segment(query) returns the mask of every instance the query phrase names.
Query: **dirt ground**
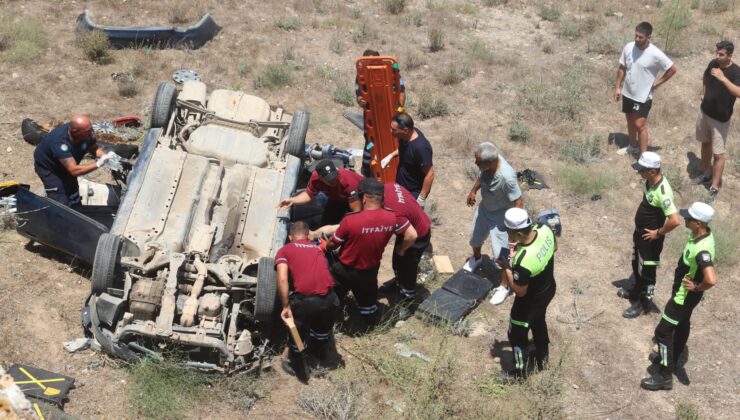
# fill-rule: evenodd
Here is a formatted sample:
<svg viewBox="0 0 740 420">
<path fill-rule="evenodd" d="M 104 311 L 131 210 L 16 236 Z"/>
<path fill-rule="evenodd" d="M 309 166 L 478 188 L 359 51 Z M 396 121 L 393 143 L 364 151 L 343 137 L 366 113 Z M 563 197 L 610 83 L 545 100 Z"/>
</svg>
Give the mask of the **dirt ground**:
<svg viewBox="0 0 740 420">
<path fill-rule="evenodd" d="M 736 418 L 740 407 L 740 333 L 736 300 L 740 292 L 737 245 L 732 239 L 740 224 L 737 208 L 740 189 L 740 159 L 736 158 L 739 124 L 734 124 L 722 191 L 716 204 L 717 222 L 726 238 L 723 263 L 718 263 L 719 282 L 694 312 L 685 373 L 670 392 L 649 392 L 639 389 L 660 311 L 629 321 L 620 316 L 627 303 L 617 297 L 615 283 L 629 276 L 634 212 L 641 197 L 639 178 L 629 167 L 630 159 L 616 155 L 608 134 L 625 132 L 624 117 L 610 97 L 619 53 L 593 47 L 598 36 L 616 38 L 620 46 L 631 38 L 632 27 L 640 20 L 658 21 L 671 2 L 642 1 L 608 2 L 571 1 L 544 3 L 513 0 L 488 8 L 485 1 L 407 1 L 404 13 L 390 16 L 382 1 L 292 0 L 277 2 L 197 1 L 178 6 L 179 1 L 0 1 L 0 16 L 40 23 L 49 40 L 44 53 L 29 61 L 0 60 L 0 181 L 16 180 L 28 183 L 40 194 L 41 185 L 33 170 L 33 148 L 20 139 L 20 121 L 27 116 L 41 122 L 85 112 L 100 121 L 131 113 L 146 116 L 157 84 L 180 68 L 195 68 L 210 88 L 223 87 L 253 91 L 253 82 L 271 62 L 290 66 L 293 86 L 256 92 L 271 103 L 312 112 L 308 141 L 353 148 L 362 145 L 362 134 L 340 115 L 353 108 L 334 101 L 337 86 L 351 86 L 354 59 L 367 47 L 399 57 L 413 117 L 425 95 L 441 98 L 449 106 L 449 115 L 416 121 L 434 146 L 436 178 L 430 198 L 436 204 L 433 242 L 436 255 L 448 255 L 456 268 L 469 256 L 468 237 L 474 209 L 464 205 L 472 182 L 467 174 L 475 144 L 492 139 L 515 169 L 533 168 L 544 176 L 551 189 L 525 191 L 528 210 L 559 209 L 563 224 L 556 264 L 558 292 L 548 311 L 552 357 L 564 360 L 559 393 L 554 397 L 562 408 L 549 418 L 674 418 L 679 402 L 691 403 L 706 418 Z M 0 231 L 0 250 L 5 260 L 0 273 L 0 363 L 6 367 L 14 363 L 31 364 L 75 377 L 79 388 L 72 391 L 65 412 L 84 418 L 138 418 L 130 401 L 128 373 L 92 350 L 69 355 L 61 343 L 82 336 L 78 312 L 89 291 L 89 269 L 8 231 Z M 692 138 L 701 89 L 701 77 L 719 37 L 710 27 L 740 45 L 740 7 L 735 0 L 724 13 L 712 13 L 704 0 L 690 10 L 691 24 L 673 41 L 678 74 L 657 92 L 649 121 L 652 143 L 680 181 L 676 201 L 684 207 L 707 194 L 687 181 L 695 171 L 699 147 Z M 207 10 L 224 29 L 215 39 L 196 51 L 133 49 L 112 51 L 113 62 L 101 66 L 86 60 L 75 43 L 75 17 L 87 8 L 100 24 L 166 24 L 177 6 L 190 23 Z M 487 409 L 481 396 L 470 399 L 481 404 L 479 411 L 465 408 L 466 389 L 487 373 L 499 370 L 502 353 L 491 352 L 492 341 L 505 341 L 511 299 L 496 308 L 484 301 L 470 316 L 479 332 L 466 337 L 452 336 L 457 401 L 446 414 L 461 417 L 523 417 Z M 372 387 L 363 394 L 367 406 L 361 417 L 415 417 L 392 409 L 392 380 L 365 378 L 369 369 L 361 351 L 372 344 L 377 352 L 392 354 L 394 341 L 413 335 L 410 346 L 433 355 L 440 332 L 416 319 L 374 338 L 341 337 L 339 343 L 346 366 L 328 378 L 313 380 L 311 387 L 329 386 L 350 375 Z M 245 412 L 234 412 L 217 401 L 188 410 L 187 418 L 249 417 L 254 418 L 311 417 L 294 403 L 305 388 L 279 372 L 260 380 L 270 395 Z M 560 174 L 572 164 L 560 161 L 560 148 L 566 139 L 597 135 L 604 155 L 588 169 L 593 176 L 606 174 L 611 181 L 595 196 L 571 192 Z M 560 76 L 574 68 L 584 68 L 581 102 L 576 104 L 578 118 L 568 119 L 537 107 L 548 100 L 547 92 L 567 87 Z M 688 232 L 682 225 L 669 235 L 658 277 L 655 304 L 661 309 L 669 297 L 675 263 Z M 119 96 L 113 72 L 136 72 L 137 95 L 129 98 Z M 515 114 L 520 113 L 530 132 L 527 143 L 510 141 L 508 135 Z M 590 32 L 568 38 L 565 23 L 591 19 L 596 22 Z M 437 53 L 429 52 L 429 29 L 440 28 L 445 35 L 445 47 Z M 468 72 L 458 84 L 443 85 L 445 71 L 464 63 Z M 469 53 L 471 40 L 481 41 L 492 54 L 481 61 Z M 542 18 L 545 5 L 561 11 L 557 20 Z M 299 23 L 291 30 L 279 29 L 289 17 Z M 396 395 L 394 399 L 411 404 L 414 395 Z M 405 66 L 413 60 L 419 64 L 410 71 Z M 391 278 L 386 267 L 382 281 Z M 656 36 L 658 46 L 667 41 Z"/>
</svg>

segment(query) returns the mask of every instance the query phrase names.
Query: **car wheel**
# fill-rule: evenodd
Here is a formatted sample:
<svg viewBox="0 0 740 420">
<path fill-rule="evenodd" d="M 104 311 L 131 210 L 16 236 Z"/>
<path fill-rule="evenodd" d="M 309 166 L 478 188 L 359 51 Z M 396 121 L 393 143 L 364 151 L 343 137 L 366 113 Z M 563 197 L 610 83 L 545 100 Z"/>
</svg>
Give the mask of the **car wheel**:
<svg viewBox="0 0 740 420">
<path fill-rule="evenodd" d="M 121 276 L 119 260 L 119 256 L 121 247 L 121 240 L 120 236 L 108 233 L 103 233 L 99 238 L 93 263 L 91 279 L 91 287 L 92 293 L 98 295 L 105 292 L 110 288 L 116 287 L 120 283 L 119 280 Z"/>
<path fill-rule="evenodd" d="M 305 141 L 307 132 L 309 125 L 309 113 L 304 111 L 296 111 L 293 115 L 292 121 L 288 133 L 288 137 L 284 147 L 283 155 L 291 155 L 302 159 L 305 154 Z"/>
<path fill-rule="evenodd" d="M 269 332 L 272 328 L 273 323 L 276 317 L 277 288 L 276 271 L 274 265 L 274 258 L 261 257 L 258 264 L 257 277 L 258 276 L 255 303 L 255 317 L 262 326 L 262 331 Z"/>
<path fill-rule="evenodd" d="M 150 126 L 152 128 L 165 128 L 169 121 L 170 116 L 175 108 L 177 94 L 177 90 L 175 85 L 169 82 L 159 83 L 156 91 L 151 111 Z"/>
</svg>

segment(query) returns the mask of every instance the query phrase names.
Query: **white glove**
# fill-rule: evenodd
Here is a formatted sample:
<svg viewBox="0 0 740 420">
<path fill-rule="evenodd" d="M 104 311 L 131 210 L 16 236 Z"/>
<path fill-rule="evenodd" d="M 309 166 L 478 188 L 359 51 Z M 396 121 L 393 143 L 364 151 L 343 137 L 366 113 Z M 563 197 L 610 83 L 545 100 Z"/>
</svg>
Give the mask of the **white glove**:
<svg viewBox="0 0 740 420">
<path fill-rule="evenodd" d="M 98 168 L 103 166 L 107 166 L 111 170 L 121 171 L 122 167 L 120 163 L 121 157 L 114 152 L 110 151 L 97 160 L 96 164 Z"/>
<path fill-rule="evenodd" d="M 106 166 L 107 162 L 111 159 L 112 155 L 116 153 L 112 152 L 108 152 L 99 158 L 98 158 L 96 162 L 96 166 L 99 168 Z"/>
<path fill-rule="evenodd" d="M 425 206 L 425 198 L 418 196 L 417 198 L 417 202 L 420 206 L 423 209 Z"/>
<path fill-rule="evenodd" d="M 394 156 L 393 153 L 391 153 L 383 158 L 381 161 L 381 168 L 383 168 L 383 169 L 387 167 Z"/>
</svg>

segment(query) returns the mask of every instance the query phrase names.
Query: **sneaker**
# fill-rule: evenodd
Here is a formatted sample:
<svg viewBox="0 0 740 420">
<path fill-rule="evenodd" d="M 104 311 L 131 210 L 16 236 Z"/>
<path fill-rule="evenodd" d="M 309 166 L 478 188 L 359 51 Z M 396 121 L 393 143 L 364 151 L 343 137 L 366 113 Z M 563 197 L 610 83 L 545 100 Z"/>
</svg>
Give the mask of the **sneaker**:
<svg viewBox="0 0 740 420">
<path fill-rule="evenodd" d="M 719 192 L 719 189 L 714 187 L 710 187 L 708 193 L 708 195 L 705 201 L 708 205 L 714 202 Z"/>
<path fill-rule="evenodd" d="M 696 185 L 700 185 L 707 184 L 711 182 L 712 178 L 711 174 L 703 174 L 691 179 L 692 184 Z"/>
<path fill-rule="evenodd" d="M 471 257 L 469 258 L 463 267 L 463 270 L 470 272 L 472 272 L 479 266 L 482 261 L 482 255 L 481 257 L 476 259 L 477 258 Z"/>
<path fill-rule="evenodd" d="M 504 300 L 508 297 L 510 293 L 510 289 L 506 287 L 500 286 L 494 290 L 494 293 L 489 302 L 494 305 L 498 305 L 504 302 Z"/>
<path fill-rule="evenodd" d="M 629 146 L 618 149 L 616 153 L 619 155 L 635 155 L 639 153 L 639 149 L 640 148 L 629 145 Z"/>
</svg>

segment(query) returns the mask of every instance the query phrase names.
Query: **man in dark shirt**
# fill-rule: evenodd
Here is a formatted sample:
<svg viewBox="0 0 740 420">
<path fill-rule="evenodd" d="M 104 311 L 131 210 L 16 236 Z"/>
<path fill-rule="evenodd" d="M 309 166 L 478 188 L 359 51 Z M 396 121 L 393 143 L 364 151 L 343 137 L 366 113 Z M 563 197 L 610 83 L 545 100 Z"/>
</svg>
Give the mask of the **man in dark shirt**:
<svg viewBox="0 0 740 420">
<path fill-rule="evenodd" d="M 377 276 L 383 253 L 388 242 L 393 234 L 401 235 L 404 229 L 396 224 L 396 215 L 391 211 L 383 208 L 384 194 L 384 186 L 373 178 L 365 178 L 360 184 L 360 194 L 363 208 L 361 212 L 347 214 L 327 245 L 328 250 L 341 246 L 338 261 L 332 265 L 331 271 L 342 295 L 348 290 L 352 290 L 360 314 L 368 327 L 377 323 L 378 297 Z M 403 249 L 408 248 L 416 238 L 412 238 L 402 244 Z"/>
<path fill-rule="evenodd" d="M 384 157 L 381 161 L 381 167 L 386 167 L 394 157 L 399 157 L 399 162 L 396 182 L 405 188 L 416 198 L 419 205 L 423 208 L 430 192 L 435 174 L 433 166 L 433 155 L 432 146 L 421 131 L 415 128 L 413 119 L 407 113 L 400 113 L 395 116 L 391 122 L 392 135 L 399 141 L 399 149 Z"/>
<path fill-rule="evenodd" d="M 641 381 L 641 387 L 650 390 L 670 390 L 672 386 L 672 375 L 681 354 L 684 350 L 690 333 L 690 319 L 694 309 L 702 299 L 704 292 L 717 284 L 717 274 L 712 262 L 715 257 L 715 246 L 713 234 L 708 226 L 714 215 L 714 209 L 706 203 L 694 202 L 689 209 L 681 209 L 680 213 L 691 232 L 689 239 L 679 259 L 675 274 L 671 297 L 666 305 L 660 321 L 655 330 L 655 335 L 658 345 L 659 353 L 653 353 L 648 357 L 652 363 L 659 366 L 658 371 Z"/>
<path fill-rule="evenodd" d="M 709 184 L 709 200 L 713 201 L 718 194 L 725 162 L 726 145 L 729 134 L 730 122 L 736 98 L 740 96 L 740 67 L 731 61 L 735 46 L 729 41 L 722 41 L 716 44 L 716 58 L 710 62 L 703 75 L 703 83 L 704 93 L 696 126 L 696 138 L 701 144 L 701 157 L 703 173 L 693 181 L 697 184 Z"/>
<path fill-rule="evenodd" d="M 396 238 L 393 255 L 392 266 L 397 278 L 394 282 L 384 285 L 380 290 L 384 292 L 394 290 L 398 287 L 401 297 L 401 307 L 399 311 L 399 318 L 403 320 L 412 316 L 415 309 L 414 301 L 416 294 L 416 286 L 418 271 L 418 266 L 425 249 L 429 246 L 431 237 L 431 221 L 428 216 L 408 191 L 397 183 L 387 183 L 384 187 L 384 206 L 396 214 L 396 224 L 401 228 Z M 410 242 L 410 246 L 404 247 Z"/>
<path fill-rule="evenodd" d="M 517 243 L 512 261 L 499 259 L 498 263 L 502 268 L 502 275 L 511 284 L 516 297 L 511 309 L 508 337 L 513 350 L 514 368 L 509 374 L 519 378 L 526 375 L 528 358 L 527 351 L 529 344 L 528 334 L 531 329 L 535 348 L 535 357 L 537 368 L 541 370 L 546 367 L 549 353 L 549 338 L 546 320 L 546 309 L 556 293 L 556 285 L 554 277 L 554 254 L 557 249 L 556 237 L 549 226 L 539 224 L 534 227 L 525 209 L 513 207 L 505 212 L 505 223 L 510 240 Z"/>
<path fill-rule="evenodd" d="M 308 240 L 309 229 L 305 222 L 297 221 L 291 227 L 289 237 L 291 242 L 281 248 L 275 256 L 278 296 L 282 306 L 281 317 L 284 321 L 293 318 L 301 337 L 311 337 L 307 348 L 317 355 L 321 361 L 325 361 L 330 352 L 331 336 L 335 313 L 340 301 L 333 290 L 334 284 L 324 252 L 316 245 Z M 288 363 L 283 364 L 284 370 L 303 379 L 305 374 L 297 346 L 291 344 Z"/>
<path fill-rule="evenodd" d="M 294 205 L 307 204 L 321 192 L 328 198 L 322 217 L 321 226 L 338 224 L 348 211 L 357 212 L 362 208 L 358 197 L 358 190 L 359 184 L 363 177 L 355 172 L 345 169 L 337 169 L 333 161 L 326 159 L 319 162 L 309 180 L 306 190 L 293 197 L 283 199 L 278 205 L 278 209 L 287 209 Z"/>
<path fill-rule="evenodd" d="M 635 229 L 633 233 L 633 252 L 632 267 L 634 282 L 633 286 L 623 288 L 618 291 L 618 296 L 629 299 L 632 305 L 623 312 L 624 318 L 634 318 L 640 316 L 648 307 L 653 298 L 656 279 L 657 268 L 659 264 L 665 235 L 677 227 L 680 223 L 671 186 L 661 172 L 661 159 L 655 152 L 644 152 L 633 166 L 645 181 L 643 189 L 643 196 L 635 215 Z"/>
<path fill-rule="evenodd" d="M 105 153 L 103 149 L 98 147 L 92 125 L 88 117 L 81 115 L 74 115 L 70 122 L 59 126 L 45 135 L 37 146 L 34 153 L 34 167 L 44 186 L 47 196 L 53 200 L 71 207 L 79 206 L 81 202 L 77 177 L 91 172 L 106 164 L 117 155 L 113 152 Z M 80 164 L 83 158 L 88 153 L 97 158 L 97 161 L 84 164 Z"/>
</svg>

